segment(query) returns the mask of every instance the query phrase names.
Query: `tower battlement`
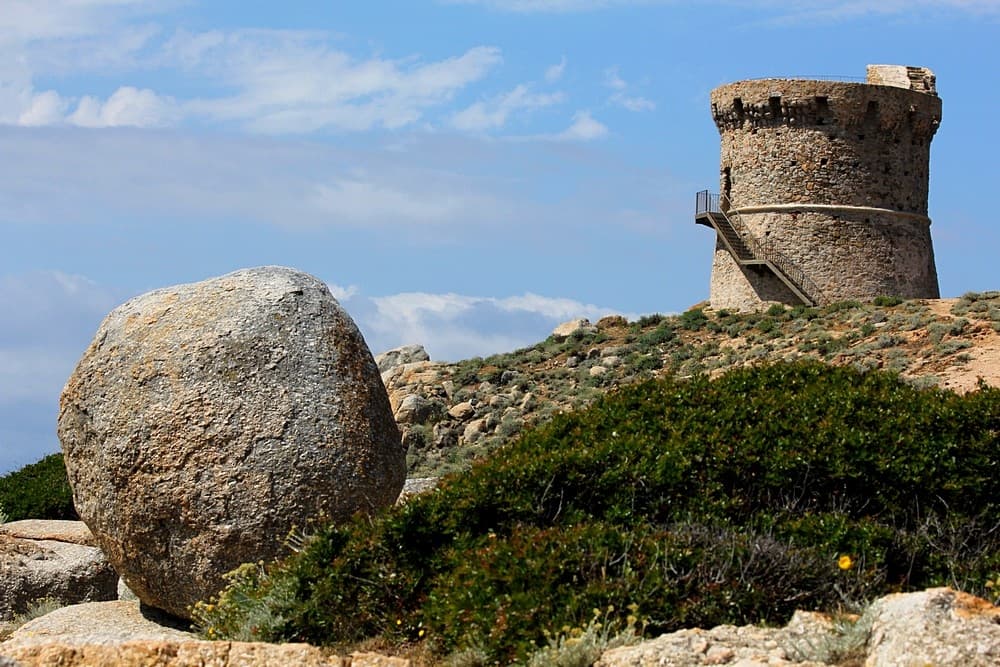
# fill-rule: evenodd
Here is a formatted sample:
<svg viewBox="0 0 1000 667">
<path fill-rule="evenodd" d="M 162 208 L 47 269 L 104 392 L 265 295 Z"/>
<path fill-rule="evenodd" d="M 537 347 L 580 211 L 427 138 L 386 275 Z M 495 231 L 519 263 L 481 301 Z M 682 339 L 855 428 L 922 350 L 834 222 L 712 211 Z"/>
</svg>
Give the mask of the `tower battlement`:
<svg viewBox="0 0 1000 667">
<path fill-rule="evenodd" d="M 815 303 L 889 295 L 930 298 L 939 296 L 927 215 L 930 143 L 940 124 L 942 107 L 933 73 L 924 68 L 878 65 L 868 67 L 867 83 L 783 78 L 740 81 L 719 87 L 711 92 L 711 111 L 721 137 L 720 188 L 725 209 L 733 212 L 751 247 L 768 247 L 796 274 L 809 280 Z M 751 309 L 767 301 L 797 302 L 802 300 L 766 262 L 753 262 L 733 256 L 719 236 L 713 268 L 711 300 L 716 307 Z"/>
</svg>

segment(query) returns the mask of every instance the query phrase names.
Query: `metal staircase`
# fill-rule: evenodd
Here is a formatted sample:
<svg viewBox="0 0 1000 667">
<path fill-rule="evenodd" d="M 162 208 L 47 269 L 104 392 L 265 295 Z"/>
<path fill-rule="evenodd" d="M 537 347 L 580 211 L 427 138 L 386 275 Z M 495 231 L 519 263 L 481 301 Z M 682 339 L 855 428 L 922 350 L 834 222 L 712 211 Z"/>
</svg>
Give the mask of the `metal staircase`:
<svg viewBox="0 0 1000 667">
<path fill-rule="evenodd" d="M 761 242 L 751 234 L 736 212 L 732 210 L 724 196 L 706 191 L 697 192 L 695 222 L 713 228 L 729 252 L 740 266 L 759 266 L 769 271 L 785 284 L 794 295 L 806 306 L 816 306 L 821 293 L 818 287 L 788 257 L 776 250 L 769 241 Z M 728 215 L 721 206 L 724 202 L 726 209 L 731 211 Z"/>
</svg>

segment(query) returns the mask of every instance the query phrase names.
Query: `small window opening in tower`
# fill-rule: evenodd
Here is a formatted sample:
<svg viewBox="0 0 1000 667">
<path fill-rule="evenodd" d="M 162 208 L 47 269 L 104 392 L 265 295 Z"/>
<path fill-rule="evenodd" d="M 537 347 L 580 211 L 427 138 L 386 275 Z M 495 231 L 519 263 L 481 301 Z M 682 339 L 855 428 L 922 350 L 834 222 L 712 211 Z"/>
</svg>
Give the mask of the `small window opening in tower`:
<svg viewBox="0 0 1000 667">
<path fill-rule="evenodd" d="M 781 116 L 781 96 L 770 96 L 769 99 L 769 104 L 771 112 L 774 116 Z"/>
<path fill-rule="evenodd" d="M 723 192 L 725 199 L 724 206 L 728 207 L 728 201 L 730 197 L 732 185 L 732 180 L 731 167 L 727 166 L 723 168 Z"/>
<path fill-rule="evenodd" d="M 742 119 L 744 115 L 744 107 L 741 98 L 737 97 L 733 99 L 733 108 L 738 117 L 738 118 Z"/>
<path fill-rule="evenodd" d="M 867 124 L 876 124 L 879 119 L 879 102 L 872 100 L 868 102 L 865 114 L 864 121 Z"/>
<path fill-rule="evenodd" d="M 829 105 L 827 96 L 815 96 L 816 114 L 816 121 L 817 125 L 822 125 L 826 124 L 829 113 Z"/>
<path fill-rule="evenodd" d="M 826 157 L 822 158 L 821 157 L 820 164 L 821 166 L 825 166 L 827 165 L 829 161 L 828 158 L 824 158 Z"/>
</svg>

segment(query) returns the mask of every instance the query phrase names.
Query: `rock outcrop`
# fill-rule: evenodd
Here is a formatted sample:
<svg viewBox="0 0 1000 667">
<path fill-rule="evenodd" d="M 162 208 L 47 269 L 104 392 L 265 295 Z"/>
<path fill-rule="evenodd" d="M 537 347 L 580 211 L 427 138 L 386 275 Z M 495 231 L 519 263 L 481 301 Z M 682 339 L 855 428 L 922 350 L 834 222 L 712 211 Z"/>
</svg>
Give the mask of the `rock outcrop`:
<svg viewBox="0 0 1000 667">
<path fill-rule="evenodd" d="M 94 545 L 93 537 L 81 522 L 32 520 L 13 522 L 0 526 L 0 621 L 6 621 L 29 610 L 40 599 L 52 599 L 67 604 L 85 601 L 112 600 L 116 595 L 117 575 L 100 550 Z"/>
<path fill-rule="evenodd" d="M 555 328 L 550 335 L 557 339 L 561 340 L 575 334 L 584 335 L 592 334 L 597 331 L 597 327 L 585 318 L 580 318 L 562 323 Z"/>
<path fill-rule="evenodd" d="M 380 372 L 384 373 L 398 366 L 413 363 L 429 361 L 430 357 L 422 345 L 415 344 L 398 347 L 375 356 L 375 360 Z"/>
<path fill-rule="evenodd" d="M 342 520 L 359 511 L 371 511 L 395 502 L 405 478 L 405 457 L 378 369 L 357 327 L 319 280 L 291 269 L 262 266 L 202 282 L 157 290 L 126 302 L 107 316 L 63 391 L 58 429 L 77 509 L 117 572 L 143 602 L 184 617 L 190 605 L 215 593 L 224 585 L 223 574 L 244 562 L 270 559 L 283 552 L 282 541 L 291 529 L 318 518 Z"/>
<path fill-rule="evenodd" d="M 308 644 L 273 644 L 253 642 L 202 641 L 189 632 L 164 625 L 156 616 L 142 610 L 138 602 L 107 602 L 77 605 L 60 609 L 25 624 L 0 646 L 0 655 L 8 657 L 24 667 L 39 667 L 57 665 L 64 667 L 110 667 L 140 665 L 151 667 L 270 667 L 278 666 L 329 667 L 409 667 L 409 660 L 359 652 L 349 657 L 331 656 Z"/>
<path fill-rule="evenodd" d="M 721 626 L 708 630 L 693 629 L 683 630 L 637 644 L 607 651 L 594 667 L 688 667 L 700 665 L 740 665 L 746 667 L 832 667 L 836 665 L 864 665 L 868 667 L 909 667 L 927 665 L 938 667 L 986 667 L 1000 664 L 1000 609 L 984 600 L 945 587 L 914 593 L 890 595 L 875 601 L 861 617 L 837 619 L 811 612 L 797 612 L 785 628 L 776 628 Z"/>
</svg>

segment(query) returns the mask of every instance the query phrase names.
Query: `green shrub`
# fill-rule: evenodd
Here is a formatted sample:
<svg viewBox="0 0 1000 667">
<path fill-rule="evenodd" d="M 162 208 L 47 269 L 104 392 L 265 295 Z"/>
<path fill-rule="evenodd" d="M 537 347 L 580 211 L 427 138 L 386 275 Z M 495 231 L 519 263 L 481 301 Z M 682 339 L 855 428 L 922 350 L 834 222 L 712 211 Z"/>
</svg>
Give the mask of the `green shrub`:
<svg viewBox="0 0 1000 667">
<path fill-rule="evenodd" d="M 655 328 L 643 334 L 637 339 L 636 343 L 643 348 L 647 348 L 668 343 L 676 339 L 677 335 L 669 322 L 663 322 Z"/>
<path fill-rule="evenodd" d="M 862 308 L 862 304 L 860 302 L 852 300 L 844 300 L 846 301 L 835 302 L 828 305 L 823 308 L 823 313 L 828 314 L 837 313 L 846 310 L 850 310 Z"/>
<path fill-rule="evenodd" d="M 643 315 L 636 322 L 641 329 L 660 324 L 667 317 L 659 313 L 653 313 L 655 314 Z"/>
<path fill-rule="evenodd" d="M 694 308 L 681 314 L 679 318 L 680 325 L 687 330 L 696 331 L 704 327 L 708 320 L 707 316 L 702 308 Z"/>
<path fill-rule="evenodd" d="M 903 302 L 902 298 L 894 296 L 879 296 L 874 299 L 873 304 L 880 307 L 891 307 L 899 305 Z"/>
<path fill-rule="evenodd" d="M 555 416 L 461 476 L 450 477 L 436 490 L 377 516 L 323 529 L 305 549 L 271 568 L 237 578 L 218 600 L 198 606 L 194 615 L 206 634 L 337 645 L 375 637 L 391 642 L 431 641 L 441 654 L 472 651 L 504 664 L 531 656 L 562 626 L 584 627 L 595 608 L 622 610 L 607 620 L 622 627 L 630 603 L 653 635 L 683 627 L 786 621 L 795 608 L 836 609 L 845 598 L 864 599 L 889 591 L 955 583 L 980 595 L 1000 567 L 1000 504 L 993 491 L 1000 467 L 995 435 L 1000 429 L 1000 390 L 983 387 L 962 397 L 942 390 L 918 390 L 890 374 L 796 363 L 733 370 L 713 382 L 701 375 L 685 382 L 667 377 L 614 391 L 580 412 Z M 837 568 L 841 556 L 848 556 L 848 570 Z"/>
<path fill-rule="evenodd" d="M 784 319 L 787 315 L 787 311 L 786 307 L 782 304 L 778 303 L 774 303 L 766 310 L 765 314 L 770 317 L 776 317 Z"/>
<path fill-rule="evenodd" d="M 11 521 L 23 519 L 69 519 L 74 520 L 78 518 L 72 499 L 72 494 L 67 477 L 62 454 L 52 454 L 35 463 L 31 464 L 0 478 L 0 503 Z"/>
</svg>

